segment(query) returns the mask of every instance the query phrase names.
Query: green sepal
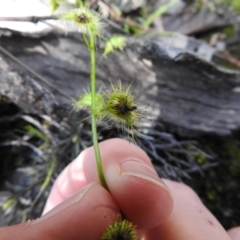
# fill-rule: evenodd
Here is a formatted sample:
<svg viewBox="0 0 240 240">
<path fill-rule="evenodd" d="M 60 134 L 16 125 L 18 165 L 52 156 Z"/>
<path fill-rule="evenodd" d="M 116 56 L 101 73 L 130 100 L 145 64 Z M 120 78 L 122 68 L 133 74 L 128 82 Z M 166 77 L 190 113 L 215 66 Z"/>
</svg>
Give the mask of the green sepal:
<svg viewBox="0 0 240 240">
<path fill-rule="evenodd" d="M 51 0 L 50 3 L 51 12 L 53 13 L 59 6 L 60 4 L 60 0 Z"/>
<path fill-rule="evenodd" d="M 80 108 L 83 107 L 91 109 L 91 93 L 86 93 L 86 94 L 80 97 L 79 100 L 78 100 L 74 103 L 74 107 L 76 108 Z M 97 110 L 101 110 L 103 108 L 104 104 L 104 100 L 102 96 L 100 94 L 96 93 L 95 96 L 95 105 Z"/>
<path fill-rule="evenodd" d="M 123 50 L 126 45 L 127 41 L 126 37 L 119 35 L 114 35 L 113 37 L 108 40 L 107 41 L 105 45 L 105 47 L 103 55 L 105 57 L 110 53 L 117 49 L 122 50 Z"/>
<path fill-rule="evenodd" d="M 44 142 L 48 143 L 50 142 L 50 138 L 44 133 L 41 132 L 41 131 L 34 127 L 30 125 L 26 125 L 28 126 L 25 126 L 26 131 L 34 136 L 38 137 L 44 141 Z"/>
</svg>

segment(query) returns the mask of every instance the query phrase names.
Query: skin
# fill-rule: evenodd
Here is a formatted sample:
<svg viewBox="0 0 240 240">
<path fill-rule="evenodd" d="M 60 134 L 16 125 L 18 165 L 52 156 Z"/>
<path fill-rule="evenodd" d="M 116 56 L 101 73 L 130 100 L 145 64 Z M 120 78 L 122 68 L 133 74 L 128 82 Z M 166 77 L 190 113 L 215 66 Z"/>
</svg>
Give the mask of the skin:
<svg viewBox="0 0 240 240">
<path fill-rule="evenodd" d="M 158 177 L 148 157 L 140 148 L 129 142 L 119 139 L 113 139 L 101 143 L 100 148 L 102 156 L 104 173 L 109 190 L 109 192 L 100 185 L 98 180 L 93 149 L 92 147 L 85 150 L 71 163 L 65 168 L 56 181 L 51 191 L 44 210 L 43 216 L 37 220 L 9 227 L 0 228 L 0 240 L 16 239 L 20 240 L 37 239 L 52 240 L 75 239 L 100 239 L 102 234 L 109 224 L 110 224 L 120 219 L 120 209 L 128 219 L 138 226 L 139 239 L 150 240 L 162 239 L 167 240 L 214 240 L 240 240 L 240 228 L 234 228 L 227 233 L 217 220 L 202 203 L 199 198 L 192 189 L 183 184 L 167 180 L 163 180 Z"/>
</svg>

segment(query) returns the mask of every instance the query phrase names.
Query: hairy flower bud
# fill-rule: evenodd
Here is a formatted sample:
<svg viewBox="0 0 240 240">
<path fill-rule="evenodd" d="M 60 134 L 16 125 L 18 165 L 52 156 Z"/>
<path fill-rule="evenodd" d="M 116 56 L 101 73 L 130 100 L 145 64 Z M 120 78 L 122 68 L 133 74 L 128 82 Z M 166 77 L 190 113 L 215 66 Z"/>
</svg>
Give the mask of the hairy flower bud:
<svg viewBox="0 0 240 240">
<path fill-rule="evenodd" d="M 114 121 L 120 123 L 122 126 L 122 130 L 125 127 L 129 128 L 132 132 L 132 135 L 137 133 L 136 128 L 142 116 L 142 112 L 138 109 L 136 100 L 135 99 L 131 91 L 130 90 L 130 85 L 129 87 L 125 87 L 119 82 L 120 83 L 116 86 L 115 87 L 112 83 L 111 85 L 111 89 L 109 90 L 107 89 L 104 96 L 105 102 L 104 109 L 104 113 L 107 118 Z"/>
<path fill-rule="evenodd" d="M 121 220 L 123 221 L 116 222 L 112 224 L 107 228 L 102 237 L 101 240 L 136 240 L 137 238 L 135 230 L 135 228 L 132 223 L 126 220 Z"/>
<path fill-rule="evenodd" d="M 84 6 L 79 8 L 71 10 L 62 15 L 62 17 L 61 18 L 65 20 L 69 20 L 79 27 L 79 31 L 85 34 L 89 33 L 89 31 L 93 32 L 95 35 L 99 35 L 99 31 L 102 26 L 102 24 L 100 21 L 100 14 L 97 13 Z"/>
</svg>

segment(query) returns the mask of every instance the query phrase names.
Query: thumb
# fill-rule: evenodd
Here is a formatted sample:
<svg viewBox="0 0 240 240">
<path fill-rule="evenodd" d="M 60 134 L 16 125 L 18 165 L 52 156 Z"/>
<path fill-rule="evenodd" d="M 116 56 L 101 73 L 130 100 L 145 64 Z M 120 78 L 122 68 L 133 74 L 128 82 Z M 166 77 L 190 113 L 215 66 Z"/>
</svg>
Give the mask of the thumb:
<svg viewBox="0 0 240 240">
<path fill-rule="evenodd" d="M 118 220 L 119 216 L 119 210 L 115 202 L 108 191 L 98 184 L 100 183 L 93 182 L 57 206 L 37 220 L 5 228 L 0 228 L 0 239 L 7 240 L 16 239 L 23 240 L 54 239 L 58 240 L 65 239 L 100 239 L 103 233 L 109 225 Z"/>
<path fill-rule="evenodd" d="M 149 159 L 145 152 L 137 146 L 121 139 L 113 139 L 104 141 L 99 144 L 103 165 L 103 169 L 108 188 L 111 194 L 126 218 L 139 228 L 152 228 L 159 225 L 167 219 L 171 213 L 173 208 L 173 202 L 171 194 L 163 182 L 158 176 Z M 99 181 L 96 166 L 95 156 L 93 146 L 84 151 L 72 162 L 64 170 L 57 179 L 51 192 L 45 208 L 45 213 L 83 187 L 92 182 Z"/>
<path fill-rule="evenodd" d="M 139 147 L 124 140 L 120 139 L 112 139 L 100 143 L 100 147 L 103 163 L 103 169 L 108 188 L 110 192 L 126 218 L 139 228 L 141 229 L 150 228 L 157 226 L 166 220 L 172 212 L 173 206 L 173 201 L 170 192 L 165 184 L 159 177 L 146 153 Z M 84 170 L 86 179 L 88 182 L 97 181 L 97 174 L 93 167 L 95 160 L 93 148 L 88 148 L 82 155 L 83 162 L 82 167 Z"/>
</svg>

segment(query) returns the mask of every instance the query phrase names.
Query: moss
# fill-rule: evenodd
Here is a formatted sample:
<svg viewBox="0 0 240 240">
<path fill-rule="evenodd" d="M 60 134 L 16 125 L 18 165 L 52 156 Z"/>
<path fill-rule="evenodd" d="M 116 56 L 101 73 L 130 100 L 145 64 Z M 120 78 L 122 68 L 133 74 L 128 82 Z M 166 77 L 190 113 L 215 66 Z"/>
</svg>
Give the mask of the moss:
<svg viewBox="0 0 240 240">
<path fill-rule="evenodd" d="M 194 188 L 204 203 L 216 217 L 226 229 L 234 226 L 238 226 L 240 223 L 239 217 L 240 213 L 240 177 L 239 179 L 240 171 L 240 149 L 239 136 L 226 138 L 216 137 L 210 136 L 206 136 L 198 140 L 199 144 L 201 148 L 207 147 L 212 152 L 217 155 L 215 160 L 218 164 L 216 167 L 207 169 L 204 172 L 204 177 L 193 175 L 191 180 L 187 182 L 190 186 Z"/>
<path fill-rule="evenodd" d="M 224 34 L 228 37 L 234 36 L 236 34 L 236 30 L 235 26 L 230 26 L 223 29 Z"/>
<path fill-rule="evenodd" d="M 205 155 L 199 152 L 198 154 L 196 151 L 194 151 L 194 150 L 192 146 L 193 145 L 188 145 L 186 148 L 189 152 L 191 159 L 196 162 L 200 165 L 206 164 L 208 161 Z M 190 153 L 192 152 L 195 152 L 191 154 Z"/>
<path fill-rule="evenodd" d="M 229 139 L 225 141 L 225 146 L 226 150 L 229 154 L 232 159 L 233 159 L 231 165 L 229 165 L 229 169 L 231 173 L 232 176 L 238 176 L 240 173 L 240 148 L 237 144 L 236 141 L 232 140 L 233 139 Z"/>
</svg>

